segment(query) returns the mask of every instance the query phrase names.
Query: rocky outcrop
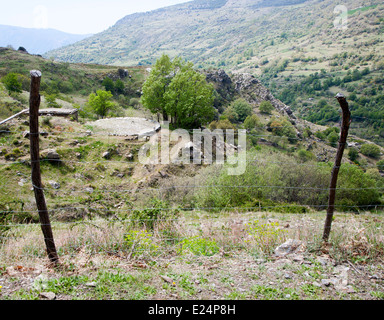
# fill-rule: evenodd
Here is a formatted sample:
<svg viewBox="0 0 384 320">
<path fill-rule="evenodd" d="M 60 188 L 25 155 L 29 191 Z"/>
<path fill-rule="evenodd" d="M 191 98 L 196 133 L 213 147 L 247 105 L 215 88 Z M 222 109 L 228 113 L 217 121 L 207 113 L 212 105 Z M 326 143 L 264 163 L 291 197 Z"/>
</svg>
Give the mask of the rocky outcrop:
<svg viewBox="0 0 384 320">
<path fill-rule="evenodd" d="M 289 106 L 287 106 L 279 100 L 275 98 L 272 94 L 266 87 L 261 84 L 261 82 L 252 75 L 247 73 L 233 74 L 232 80 L 234 84 L 236 92 L 242 97 L 250 103 L 254 105 L 259 105 L 263 101 L 270 101 L 275 108 L 282 114 L 286 116 L 292 120 L 297 120 Z"/>
<path fill-rule="evenodd" d="M 208 82 L 213 84 L 219 96 L 215 101 L 215 108 L 222 112 L 224 107 L 226 107 L 238 96 L 243 98 L 254 106 L 258 106 L 263 101 L 270 101 L 277 111 L 290 119 L 293 124 L 295 124 L 296 119 L 290 107 L 274 97 L 270 91 L 254 76 L 248 73 L 239 73 L 235 74 L 230 77 L 224 70 L 218 69 L 220 70 L 213 70 L 205 71 L 206 78 Z"/>
<path fill-rule="evenodd" d="M 220 111 L 221 113 L 224 109 L 223 108 L 229 105 L 233 98 L 235 94 L 235 87 L 233 83 L 231 78 L 226 74 L 224 70 L 218 69 L 220 70 L 213 70 L 205 71 L 207 82 L 212 83 L 219 96 L 215 98 L 214 107 Z"/>
</svg>

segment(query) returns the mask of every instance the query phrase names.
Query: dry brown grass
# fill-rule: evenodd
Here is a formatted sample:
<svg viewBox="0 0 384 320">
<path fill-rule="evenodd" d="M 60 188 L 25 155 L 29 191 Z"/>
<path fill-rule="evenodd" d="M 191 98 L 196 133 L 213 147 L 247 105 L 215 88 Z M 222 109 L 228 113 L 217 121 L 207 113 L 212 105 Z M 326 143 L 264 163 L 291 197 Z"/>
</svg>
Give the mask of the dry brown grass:
<svg viewBox="0 0 384 320">
<path fill-rule="evenodd" d="M 274 241 L 276 234 L 284 236 L 277 238 L 281 242 L 285 239 L 293 239 L 300 240 L 305 246 L 308 253 L 326 253 L 338 260 L 350 260 L 362 262 L 379 258 L 384 251 L 384 245 L 383 216 L 370 214 L 357 215 L 351 214 L 339 214 L 334 221 L 329 244 L 324 246 L 321 239 L 325 213 L 315 213 L 302 215 L 294 214 L 259 213 L 235 213 L 237 212 L 215 214 L 204 212 L 191 212 L 170 223 L 160 224 L 152 231 L 148 230 L 152 237 L 152 241 L 158 245 L 164 256 L 174 254 L 178 244 L 181 240 L 189 237 L 196 236 L 215 241 L 222 250 L 229 253 L 240 250 L 251 251 L 255 249 L 261 254 L 261 238 L 264 246 L 269 246 L 268 250 L 272 253 L 278 243 Z M 60 256 L 69 256 L 74 258 L 79 254 L 104 254 L 106 261 L 110 256 L 128 258 L 131 248 L 127 247 L 124 238 L 125 234 L 132 229 L 127 222 L 101 220 L 74 223 L 53 223 L 55 242 Z M 39 225 L 14 226 L 6 235 L 6 239 L 0 249 L 0 265 L 18 265 L 31 266 L 45 258 L 44 242 Z M 246 226 L 253 221 L 258 221 L 261 226 L 269 226 L 271 232 L 263 233 L 259 230 L 253 230 L 253 235 Z"/>
<path fill-rule="evenodd" d="M 356 299 L 370 299 L 381 296 L 380 288 L 365 275 L 374 272 L 375 277 L 383 270 L 381 257 L 384 251 L 383 215 L 371 214 L 356 215 L 350 214 L 336 214 L 329 245 L 324 246 L 321 239 L 325 213 L 297 214 L 283 214 L 259 212 L 224 212 L 215 214 L 202 211 L 186 212 L 177 220 L 158 223 L 152 231 L 137 227 L 133 228 L 127 221 L 107 220 L 102 219 L 75 223 L 53 223 L 54 236 L 60 259 L 59 268 L 51 268 L 46 257 L 41 231 L 38 225 L 14 226 L 8 234 L 3 234 L 6 238 L 0 248 L 0 266 L 3 271 L 3 296 L 27 299 L 37 293 L 28 287 L 40 273 L 56 279 L 75 279 L 79 276 L 84 276 L 88 279 L 98 279 L 106 274 L 126 274 L 130 277 L 144 277 L 147 282 L 137 282 L 144 286 L 150 285 L 156 293 L 152 298 L 181 299 L 193 297 L 197 299 L 246 298 L 255 299 L 254 290 L 263 290 L 266 299 L 272 299 L 267 294 L 271 282 L 279 294 L 276 298 L 285 297 L 286 293 L 295 292 L 294 297 L 322 299 L 344 297 L 342 292 L 318 290 L 311 283 L 321 278 L 333 277 L 333 266 L 342 265 L 350 268 L 348 283 L 360 288 L 353 292 L 352 287 L 348 287 Z M 301 240 L 302 246 L 293 256 L 301 256 L 298 263 L 288 257 L 279 258 L 273 255 L 274 249 L 287 239 Z M 180 250 L 183 243 L 197 246 L 199 242 L 193 243 L 194 236 L 201 240 L 202 245 L 213 244 L 216 249 L 213 256 Z M 251 231 L 246 225 L 257 220 L 259 225 L 267 226 L 268 232 Z M 83 286 L 84 296 L 98 299 L 97 290 L 93 293 Z M 126 240 L 129 233 L 135 236 L 135 246 L 130 246 Z M 174 285 L 163 282 L 162 275 L 172 278 L 178 284 Z M 319 257 L 332 263 L 322 266 L 316 262 Z M 293 279 L 281 282 L 279 278 L 288 273 Z M 8 282 L 7 275 L 19 280 Z M 60 299 L 70 299 L 71 297 L 59 295 Z M 305 275 L 308 269 L 311 279 Z M 124 297 L 124 292 L 118 293 Z"/>
</svg>

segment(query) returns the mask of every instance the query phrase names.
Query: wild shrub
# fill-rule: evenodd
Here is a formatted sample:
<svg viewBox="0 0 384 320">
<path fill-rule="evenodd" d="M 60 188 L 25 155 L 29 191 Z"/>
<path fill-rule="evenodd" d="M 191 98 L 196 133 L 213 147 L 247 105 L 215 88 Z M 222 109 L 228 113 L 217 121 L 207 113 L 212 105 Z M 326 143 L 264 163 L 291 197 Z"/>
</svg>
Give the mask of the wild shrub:
<svg viewBox="0 0 384 320">
<path fill-rule="evenodd" d="M 376 164 L 379 171 L 384 171 L 384 160 L 381 160 L 376 163 L 378 164 Z"/>
<path fill-rule="evenodd" d="M 159 253 L 159 246 L 154 243 L 154 238 L 153 234 L 145 230 L 135 231 L 137 230 L 131 230 L 124 235 L 125 245 L 126 245 L 131 257 L 141 257 L 145 256 L 150 257 L 157 256 Z"/>
<path fill-rule="evenodd" d="M 272 254 L 277 245 L 285 242 L 286 230 L 281 228 L 278 222 L 268 222 L 264 223 L 258 220 L 255 220 L 246 224 L 246 232 L 248 236 L 245 240 L 245 242 L 255 246 L 257 248 L 264 254 Z"/>
<path fill-rule="evenodd" d="M 379 147 L 377 145 L 371 144 L 365 144 L 361 147 L 360 152 L 368 157 L 377 158 L 379 157 L 381 152 Z"/>
<path fill-rule="evenodd" d="M 130 216 L 130 220 L 133 225 L 138 226 L 143 226 L 151 230 L 161 223 L 163 224 L 177 219 L 179 212 L 177 209 L 170 209 L 168 203 L 158 199 L 154 198 L 149 204 L 148 208 L 140 210 L 133 210 Z"/>
<path fill-rule="evenodd" d="M 216 242 L 212 240 L 210 240 L 197 236 L 193 237 L 192 237 L 184 239 L 180 244 L 181 246 L 179 252 L 180 254 L 191 253 L 198 256 L 212 256 L 217 253 L 218 253 L 220 249 Z"/>
<path fill-rule="evenodd" d="M 288 205 L 297 205 L 294 209 L 301 213 L 302 207 L 306 206 L 321 210 L 327 207 L 332 167 L 332 163 L 317 163 L 311 160 L 304 164 L 298 163 L 294 157 L 278 153 L 266 154 L 260 154 L 248 152 L 248 158 L 263 159 L 259 161 L 248 161 L 245 173 L 240 176 L 231 176 L 227 174 L 227 167 L 219 168 L 217 174 L 207 173 L 205 184 L 210 185 L 209 192 L 205 189 L 196 191 L 195 197 L 196 201 L 201 207 L 218 208 L 243 207 L 256 207 L 267 204 L 271 211 L 277 210 Z M 336 204 L 338 210 L 350 210 L 354 207 L 369 207 L 380 202 L 380 193 L 376 186 L 376 181 L 356 165 L 348 164 L 342 164 L 339 174 Z"/>
</svg>

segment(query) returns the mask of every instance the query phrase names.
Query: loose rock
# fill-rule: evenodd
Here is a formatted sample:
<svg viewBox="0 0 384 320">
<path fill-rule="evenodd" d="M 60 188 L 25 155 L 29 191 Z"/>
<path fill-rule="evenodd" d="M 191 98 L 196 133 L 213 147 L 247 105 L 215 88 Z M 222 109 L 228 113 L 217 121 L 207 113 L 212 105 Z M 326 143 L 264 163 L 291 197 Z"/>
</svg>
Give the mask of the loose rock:
<svg viewBox="0 0 384 320">
<path fill-rule="evenodd" d="M 39 295 L 41 298 L 50 300 L 54 300 L 56 297 L 55 293 L 51 292 L 41 292 Z"/>
</svg>

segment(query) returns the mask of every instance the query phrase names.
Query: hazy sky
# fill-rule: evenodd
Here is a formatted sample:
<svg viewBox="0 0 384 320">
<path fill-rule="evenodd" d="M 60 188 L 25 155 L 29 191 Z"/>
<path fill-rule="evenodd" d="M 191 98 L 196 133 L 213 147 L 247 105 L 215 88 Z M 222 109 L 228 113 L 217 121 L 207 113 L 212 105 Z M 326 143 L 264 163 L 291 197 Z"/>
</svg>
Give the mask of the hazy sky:
<svg viewBox="0 0 384 320">
<path fill-rule="evenodd" d="M 64 0 L 18 0 L 4 1 L 2 0 L 0 14 L 0 24 L 32 28 L 51 28 L 74 34 L 88 34 L 100 32 L 115 24 L 118 20 L 129 14 L 148 11 L 171 5 L 191 1 L 189 0 Z"/>
</svg>

